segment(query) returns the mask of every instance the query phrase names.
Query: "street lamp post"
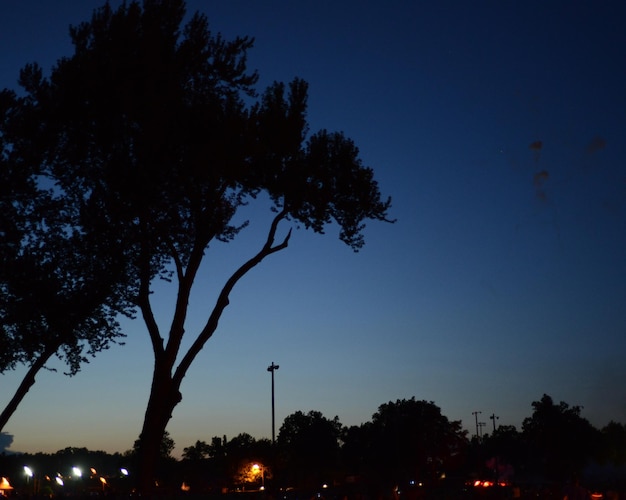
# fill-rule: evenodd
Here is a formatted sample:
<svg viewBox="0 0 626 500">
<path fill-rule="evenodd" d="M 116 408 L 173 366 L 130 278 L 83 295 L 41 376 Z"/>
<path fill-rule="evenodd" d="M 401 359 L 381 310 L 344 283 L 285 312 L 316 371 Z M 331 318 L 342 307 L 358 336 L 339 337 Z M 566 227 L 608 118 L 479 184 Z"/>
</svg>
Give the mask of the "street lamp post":
<svg viewBox="0 0 626 500">
<path fill-rule="evenodd" d="M 29 467 L 24 465 L 23 469 L 26 476 L 26 490 L 29 490 L 29 482 L 31 478 L 33 478 L 34 474 L 33 470 Z M 35 490 L 35 482 L 33 479 L 33 491 Z"/>
<path fill-rule="evenodd" d="M 252 467 L 253 472 L 256 477 L 257 473 L 261 475 L 261 489 L 264 490 L 265 488 L 265 478 L 264 467 L 261 465 L 255 463 Z"/>
<path fill-rule="evenodd" d="M 479 428 L 478 415 L 482 413 L 481 411 L 475 411 L 471 413 L 475 416 L 476 426 L 476 437 L 478 440 L 480 436 L 479 433 Z"/>
<path fill-rule="evenodd" d="M 489 418 L 492 420 L 493 424 L 493 432 L 495 433 L 497 429 L 496 420 L 500 419 L 499 418 L 499 416 L 496 416 L 494 412 Z"/>
<path fill-rule="evenodd" d="M 274 392 L 274 371 L 279 369 L 279 365 L 275 365 L 273 361 L 272 363 L 267 369 L 271 374 L 271 395 L 272 417 L 272 444 L 276 443 L 275 442 L 275 415 Z"/>
</svg>

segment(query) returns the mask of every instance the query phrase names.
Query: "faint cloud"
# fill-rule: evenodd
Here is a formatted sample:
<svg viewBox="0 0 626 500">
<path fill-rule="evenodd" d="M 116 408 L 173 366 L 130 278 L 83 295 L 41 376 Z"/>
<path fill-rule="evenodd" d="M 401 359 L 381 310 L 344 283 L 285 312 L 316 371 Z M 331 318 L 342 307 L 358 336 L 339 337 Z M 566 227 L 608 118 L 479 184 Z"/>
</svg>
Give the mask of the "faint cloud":
<svg viewBox="0 0 626 500">
<path fill-rule="evenodd" d="M 14 436 L 5 432 L 0 432 L 0 453 L 9 452 L 8 448 L 10 448 L 10 447 L 13 442 Z"/>
</svg>

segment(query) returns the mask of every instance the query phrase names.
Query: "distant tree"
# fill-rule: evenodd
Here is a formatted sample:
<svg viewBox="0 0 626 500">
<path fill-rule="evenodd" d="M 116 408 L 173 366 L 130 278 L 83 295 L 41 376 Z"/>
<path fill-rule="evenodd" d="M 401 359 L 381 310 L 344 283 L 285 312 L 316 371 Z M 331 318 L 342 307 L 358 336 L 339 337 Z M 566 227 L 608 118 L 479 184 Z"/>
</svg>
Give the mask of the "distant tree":
<svg viewBox="0 0 626 500">
<path fill-rule="evenodd" d="M 626 424 L 622 424 L 617 422 L 611 421 L 606 426 L 601 429 L 601 435 L 602 443 L 600 455 L 600 460 L 616 465 L 622 465 L 626 464 Z"/>
<path fill-rule="evenodd" d="M 491 434 L 485 435 L 481 444 L 484 449 L 481 457 L 483 460 L 482 466 L 489 464 L 492 472 L 497 473 L 499 477 L 506 479 L 510 475 L 524 467 L 525 452 L 521 433 L 517 431 L 516 427 L 511 425 L 501 425 Z"/>
<path fill-rule="evenodd" d="M 273 84 L 256 100 L 257 74 L 246 69 L 246 55 L 253 41 L 245 36 L 228 41 L 210 31 L 206 17 L 197 13 L 182 27 L 185 10 L 184 0 L 125 1 L 115 10 L 108 3 L 94 12 L 91 20 L 70 29 L 74 55 L 58 60 L 48 80 L 34 64 L 22 71 L 24 90 L 38 121 L 37 131 L 26 131 L 48 177 L 55 186 L 55 192 L 82 216 L 74 222 L 78 232 L 119 247 L 113 254 L 124 256 L 137 293 L 135 299 L 150 336 L 155 361 L 152 382 L 138 449 L 140 492 L 151 493 L 160 443 L 175 406 L 181 401 L 181 383 L 195 358 L 215 331 L 234 287 L 254 266 L 288 246 L 292 230 L 282 231 L 282 225 L 292 223 L 321 234 L 331 221 L 339 224 L 339 238 L 355 251 L 364 246 L 363 229 L 366 220 L 388 221 L 389 200 L 383 200 L 371 169 L 363 165 L 353 142 L 340 133 L 321 132 L 309 134 L 306 120 L 307 84 L 302 80 Z M 272 210 L 267 236 L 256 251 L 225 281 L 203 327 L 195 337 L 183 343 L 189 300 L 195 278 L 211 242 L 233 240 L 248 223 L 234 223 L 238 210 L 253 200 L 268 199 Z M 157 278 L 177 281 L 178 290 L 168 331 L 163 333 L 155 318 L 150 297 Z M 191 346 L 181 353 L 181 345 Z"/>
<path fill-rule="evenodd" d="M 227 439 L 226 435 L 221 438 L 217 436 L 213 436 L 211 440 L 209 447 L 209 458 L 220 458 L 226 456 L 226 447 Z"/>
<path fill-rule="evenodd" d="M 247 488 L 252 488 L 257 489 L 264 486 L 266 476 L 270 469 L 265 465 L 256 461 L 248 461 L 241 463 L 234 480 L 235 484 L 242 485 Z"/>
<path fill-rule="evenodd" d="M 159 458 L 164 459 L 172 459 L 172 453 L 175 448 L 175 442 L 171 437 L 168 431 L 165 431 L 162 437 L 161 442 L 159 448 Z M 134 442 L 133 451 L 135 455 L 137 455 L 141 444 L 141 437 Z"/>
<path fill-rule="evenodd" d="M 529 466 L 546 477 L 556 479 L 566 479 L 575 474 L 580 474 L 588 461 L 594 458 L 598 450 L 599 438 L 599 433 L 589 422 L 580 415 L 582 407 L 578 406 L 570 406 L 564 402 L 555 404 L 550 396 L 544 394 L 541 400 L 533 402 L 533 415 L 524 419 L 522 426 L 522 437 L 530 453 Z"/>
<path fill-rule="evenodd" d="M 373 446 L 374 442 L 373 426 L 371 422 L 367 422 L 357 426 L 345 427 L 342 431 L 341 464 L 346 476 L 360 476 L 369 475 L 370 464 L 374 455 Z"/>
<path fill-rule="evenodd" d="M 257 464 L 262 464 L 265 468 L 265 472 L 269 472 L 269 459 L 271 452 L 271 442 L 266 439 L 261 439 L 257 440 L 247 433 L 241 433 L 228 441 L 224 438 L 224 448 L 229 480 L 230 478 L 234 483 L 249 482 L 254 478 L 258 478 L 258 471 L 252 470 L 252 465 Z"/>
<path fill-rule="evenodd" d="M 210 457 L 211 450 L 210 445 L 203 441 L 198 440 L 194 445 L 184 448 L 182 455 L 183 460 L 196 461 L 207 459 Z"/>
<path fill-rule="evenodd" d="M 39 140 L 37 112 L 31 98 L 17 98 L 15 94 L 6 90 L 0 93 L 0 230 L 0 353 L 0 374 L 26 365 L 27 370 L 14 394 L 0 414 L 0 431 L 4 427 L 34 383 L 37 375 L 55 355 L 68 366 L 68 375 L 76 375 L 82 363 L 124 337 L 117 320 L 119 314 L 131 315 L 132 310 L 124 261 L 107 241 L 92 238 L 79 230 L 76 225 L 80 208 L 57 196 L 55 190 L 42 179 L 45 175 L 41 164 L 46 160 L 32 145 Z M 37 72 L 25 70 L 20 81 L 27 89 Z"/>
<path fill-rule="evenodd" d="M 370 473 L 378 475 L 383 482 L 399 484 L 411 480 L 429 480 L 441 477 L 442 472 L 453 470 L 459 466 L 459 458 L 463 457 L 467 444 L 466 431 L 462 430 L 461 421 L 450 421 L 433 402 L 415 400 L 415 397 L 382 404 L 373 416 L 371 426 L 367 430 L 372 443 L 367 460 Z"/>
<path fill-rule="evenodd" d="M 337 467 L 342 433 L 342 426 L 337 416 L 332 419 L 325 418 L 322 413 L 317 411 L 310 411 L 305 414 L 300 410 L 286 417 L 279 431 L 276 442 L 280 456 L 281 479 L 292 485 L 312 487 L 318 486 L 325 481 L 330 481 Z"/>
</svg>

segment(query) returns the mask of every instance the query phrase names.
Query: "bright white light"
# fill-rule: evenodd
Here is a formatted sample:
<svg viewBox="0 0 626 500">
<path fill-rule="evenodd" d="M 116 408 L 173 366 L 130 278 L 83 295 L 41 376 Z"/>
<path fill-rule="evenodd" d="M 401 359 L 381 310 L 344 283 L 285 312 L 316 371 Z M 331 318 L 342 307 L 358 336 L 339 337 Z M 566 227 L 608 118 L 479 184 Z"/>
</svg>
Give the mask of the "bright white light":
<svg viewBox="0 0 626 500">
<path fill-rule="evenodd" d="M 55 480 L 58 485 L 63 486 L 64 484 L 63 480 L 59 477 L 57 477 L 59 476 L 55 477 Z"/>
<path fill-rule="evenodd" d="M 73 467 L 72 470 L 74 475 L 80 477 L 82 477 L 82 471 L 77 467 Z"/>
<path fill-rule="evenodd" d="M 122 475 L 127 476 L 129 475 L 129 473 L 127 469 L 123 468 L 121 468 L 120 471 Z"/>
<path fill-rule="evenodd" d="M 29 477 L 33 477 L 33 471 L 28 466 L 24 466 L 24 470 L 25 474 Z"/>
</svg>

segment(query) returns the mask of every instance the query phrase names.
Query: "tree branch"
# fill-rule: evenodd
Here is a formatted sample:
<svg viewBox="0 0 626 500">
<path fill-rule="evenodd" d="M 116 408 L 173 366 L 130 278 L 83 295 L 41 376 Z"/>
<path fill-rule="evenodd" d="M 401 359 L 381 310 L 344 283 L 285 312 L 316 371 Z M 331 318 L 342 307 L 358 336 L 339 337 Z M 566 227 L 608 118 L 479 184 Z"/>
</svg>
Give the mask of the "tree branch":
<svg viewBox="0 0 626 500">
<path fill-rule="evenodd" d="M 47 348 L 32 364 L 23 378 L 15 393 L 0 415 L 0 431 L 2 430 L 21 402 L 35 382 L 35 376 L 50 358 L 54 355 L 58 348 L 57 344 L 54 345 L 56 346 Z"/>
<path fill-rule="evenodd" d="M 208 241 L 196 241 L 192 250 L 186 270 L 183 270 L 181 263 L 178 281 L 178 292 L 176 300 L 175 310 L 172 319 L 166 350 L 166 356 L 170 365 L 173 366 L 179 350 L 184 334 L 184 325 L 188 309 L 188 303 L 192 287 L 203 257 Z"/>
<path fill-rule="evenodd" d="M 216 303 L 205 326 L 198 336 L 181 361 L 175 372 L 174 379 L 177 384 L 181 383 L 190 365 L 217 328 L 219 320 L 224 310 L 229 303 L 229 295 L 237 282 L 266 257 L 281 250 L 287 248 L 291 234 L 291 228 L 281 243 L 274 245 L 276 233 L 279 223 L 286 217 L 288 212 L 282 209 L 274 218 L 271 224 L 266 242 L 258 253 L 247 261 L 235 271 L 225 283 L 216 301 Z"/>
<path fill-rule="evenodd" d="M 151 280 L 149 250 L 145 246 L 149 244 L 144 239 L 141 244 L 139 267 L 140 278 L 140 284 L 138 300 L 138 304 L 148 331 L 156 360 L 162 355 L 164 351 L 163 338 L 161 337 L 158 325 L 155 320 L 150 301 L 150 286 Z"/>
</svg>

